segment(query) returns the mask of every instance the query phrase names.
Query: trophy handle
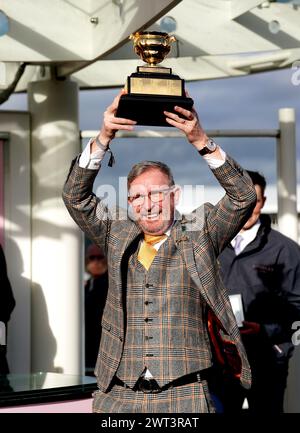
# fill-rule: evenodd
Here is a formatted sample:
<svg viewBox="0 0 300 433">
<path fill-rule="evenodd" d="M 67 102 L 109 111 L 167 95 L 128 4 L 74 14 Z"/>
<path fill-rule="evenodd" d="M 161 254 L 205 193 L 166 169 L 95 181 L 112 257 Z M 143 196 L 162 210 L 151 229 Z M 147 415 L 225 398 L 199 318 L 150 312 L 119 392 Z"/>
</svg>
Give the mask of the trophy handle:
<svg viewBox="0 0 300 433">
<path fill-rule="evenodd" d="M 134 40 L 134 45 L 136 42 L 136 41 L 140 34 L 139 32 L 134 32 L 136 33 L 131 33 L 129 36 L 129 40 L 133 40 L 132 39 Z"/>
<path fill-rule="evenodd" d="M 168 40 L 170 44 L 176 41 L 176 37 L 173 35 L 171 36 L 170 36 Z"/>
</svg>

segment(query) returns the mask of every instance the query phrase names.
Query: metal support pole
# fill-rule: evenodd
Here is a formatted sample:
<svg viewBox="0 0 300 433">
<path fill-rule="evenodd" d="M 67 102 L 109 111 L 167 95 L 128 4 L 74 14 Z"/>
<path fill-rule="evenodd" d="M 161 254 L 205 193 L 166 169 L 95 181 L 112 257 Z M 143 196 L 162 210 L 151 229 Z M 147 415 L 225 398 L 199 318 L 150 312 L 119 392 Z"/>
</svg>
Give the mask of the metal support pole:
<svg viewBox="0 0 300 433">
<path fill-rule="evenodd" d="M 297 200 L 297 188 L 296 165 L 296 150 L 295 127 L 295 110 L 291 108 L 283 108 L 279 110 L 279 115 L 280 137 L 277 141 L 277 153 L 278 187 L 277 191 L 278 197 L 278 226 L 280 232 L 298 242 Z"/>
<path fill-rule="evenodd" d="M 280 137 L 277 141 L 277 159 L 278 181 L 278 223 L 279 231 L 297 242 L 298 238 L 297 198 L 296 158 L 295 110 L 291 108 L 284 108 L 279 110 Z M 300 391 L 300 353 L 299 348 L 295 347 L 295 352 L 290 362 L 287 388 L 285 396 L 285 411 L 290 413 L 299 412 L 300 410 L 298 398 Z"/>
<path fill-rule="evenodd" d="M 30 82 L 28 89 L 29 105 L 32 122 L 32 279 L 32 371 L 53 371 L 79 375 L 83 373 L 83 332 L 82 323 L 83 303 L 82 276 L 83 272 L 82 241 L 82 233 L 68 214 L 61 198 L 62 188 L 68 172 L 69 162 L 80 150 L 78 123 L 78 88 L 76 83 L 70 80 L 60 81 L 53 78 L 49 80 Z"/>
</svg>

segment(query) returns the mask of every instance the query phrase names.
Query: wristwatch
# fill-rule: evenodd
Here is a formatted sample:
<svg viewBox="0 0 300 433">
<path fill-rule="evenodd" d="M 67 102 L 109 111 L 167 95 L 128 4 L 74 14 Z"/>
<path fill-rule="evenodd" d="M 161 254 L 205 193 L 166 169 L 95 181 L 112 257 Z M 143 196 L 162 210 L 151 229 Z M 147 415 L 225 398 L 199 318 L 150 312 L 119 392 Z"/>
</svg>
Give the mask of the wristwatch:
<svg viewBox="0 0 300 433">
<path fill-rule="evenodd" d="M 207 141 L 205 145 L 202 149 L 198 151 L 201 156 L 212 153 L 217 149 L 217 145 L 212 138 L 208 137 Z"/>
</svg>

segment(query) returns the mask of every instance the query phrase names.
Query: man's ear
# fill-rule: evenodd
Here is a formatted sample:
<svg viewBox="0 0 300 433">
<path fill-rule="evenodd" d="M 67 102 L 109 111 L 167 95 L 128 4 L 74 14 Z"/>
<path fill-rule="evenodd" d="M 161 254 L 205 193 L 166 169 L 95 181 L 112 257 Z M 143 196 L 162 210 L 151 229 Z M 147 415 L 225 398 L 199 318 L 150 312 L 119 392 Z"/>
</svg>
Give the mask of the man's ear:
<svg viewBox="0 0 300 433">
<path fill-rule="evenodd" d="M 267 199 L 267 197 L 265 196 L 263 196 L 263 201 L 262 208 L 263 208 Z"/>
</svg>

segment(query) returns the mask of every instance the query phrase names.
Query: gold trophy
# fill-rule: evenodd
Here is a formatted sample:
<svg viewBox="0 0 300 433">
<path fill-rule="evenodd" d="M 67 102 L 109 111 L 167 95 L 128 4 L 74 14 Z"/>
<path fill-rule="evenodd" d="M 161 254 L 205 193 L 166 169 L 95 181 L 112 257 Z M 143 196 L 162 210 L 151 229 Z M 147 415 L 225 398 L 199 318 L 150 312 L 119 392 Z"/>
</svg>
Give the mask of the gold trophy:
<svg viewBox="0 0 300 433">
<path fill-rule="evenodd" d="M 116 116 L 134 120 L 141 125 L 170 126 L 165 120 L 164 110 L 174 112 L 174 106 L 177 105 L 190 110 L 193 105 L 193 100 L 185 96 L 184 81 L 177 75 L 172 74 L 172 69 L 160 66 L 158 66 L 170 51 L 171 45 L 176 40 L 175 36 L 170 36 L 166 33 L 158 32 L 137 32 L 130 35 L 129 39 L 133 40 L 134 48 L 135 52 L 141 57 L 145 64 L 137 67 L 137 72 L 133 73 L 128 77 L 126 86 L 127 94 L 121 96 Z"/>
</svg>

